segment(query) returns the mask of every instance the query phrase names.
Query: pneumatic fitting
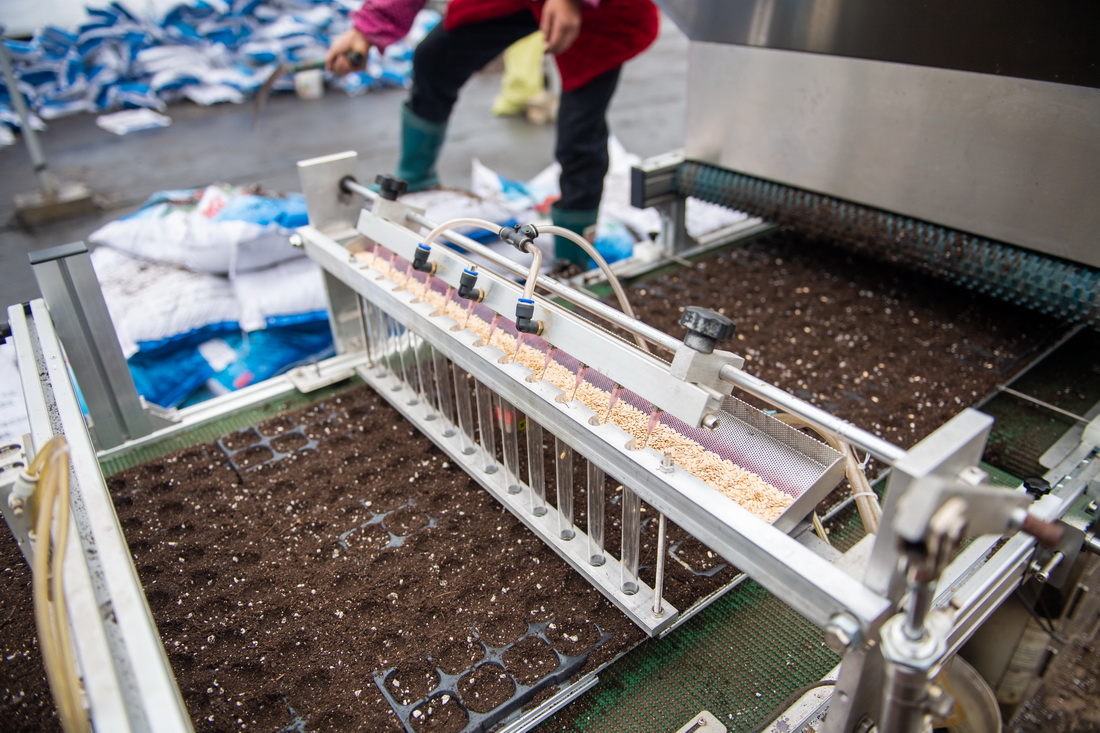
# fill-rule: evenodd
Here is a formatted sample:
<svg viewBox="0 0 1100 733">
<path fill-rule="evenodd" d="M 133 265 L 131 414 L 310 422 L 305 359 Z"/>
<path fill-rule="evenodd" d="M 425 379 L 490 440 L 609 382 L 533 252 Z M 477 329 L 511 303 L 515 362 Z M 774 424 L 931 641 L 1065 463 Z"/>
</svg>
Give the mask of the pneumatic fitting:
<svg viewBox="0 0 1100 733">
<path fill-rule="evenodd" d="M 534 246 L 534 241 L 539 235 L 537 228 L 531 224 L 527 224 L 521 225 L 517 224 L 510 227 L 503 227 L 499 233 L 499 238 L 506 243 L 510 244 L 521 252 L 528 252 L 530 246 Z"/>
<path fill-rule="evenodd" d="M 411 264 L 413 269 L 419 272 L 424 272 L 430 275 L 434 275 L 437 269 L 438 263 L 434 262 L 429 262 L 428 259 L 431 249 L 431 247 L 421 242 L 417 247 Z"/>
<path fill-rule="evenodd" d="M 543 328 L 542 322 L 534 319 L 534 301 L 526 298 L 519 298 L 517 301 L 515 325 L 519 332 L 537 335 L 541 335 Z"/>
<path fill-rule="evenodd" d="M 464 299 L 479 302 L 484 298 L 484 291 L 476 287 L 478 277 L 478 273 L 474 270 L 467 268 L 462 271 L 457 292 L 458 296 Z"/>
</svg>

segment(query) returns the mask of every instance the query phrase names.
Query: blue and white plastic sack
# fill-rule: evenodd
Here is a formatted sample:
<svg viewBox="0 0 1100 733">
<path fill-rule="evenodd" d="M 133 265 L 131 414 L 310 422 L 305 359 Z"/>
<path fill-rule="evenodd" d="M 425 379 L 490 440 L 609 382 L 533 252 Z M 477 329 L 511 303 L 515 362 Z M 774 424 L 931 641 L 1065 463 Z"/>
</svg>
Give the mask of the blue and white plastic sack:
<svg viewBox="0 0 1100 733">
<path fill-rule="evenodd" d="M 204 189 L 161 192 L 150 199 L 142 215 L 126 220 L 128 252 L 111 246 L 97 246 L 90 255 L 138 391 L 150 402 L 167 407 L 187 404 L 200 393 L 210 396 L 246 386 L 302 364 L 331 356 L 333 351 L 323 280 L 318 266 L 285 243 L 289 227 L 307 223 L 296 197 L 258 196 L 222 185 Z M 279 247 L 267 247 L 264 236 L 240 242 L 241 224 L 273 229 L 279 236 Z M 175 222 L 169 232 L 184 235 L 174 240 L 164 239 L 166 219 Z M 203 267 L 201 271 L 186 268 L 186 264 Z"/>
<path fill-rule="evenodd" d="M 258 269 L 303 256 L 301 251 L 291 246 L 289 239 L 292 230 L 307 223 L 304 198 L 296 194 L 283 197 L 257 195 L 247 188 L 217 184 L 201 189 L 158 192 L 135 213 L 122 219 L 110 222 L 89 235 L 88 242 L 98 246 L 105 246 L 148 260 L 169 264 L 196 272 L 227 274 Z"/>
<path fill-rule="evenodd" d="M 19 90 L 33 114 L 45 121 L 80 112 L 94 113 L 129 108 L 149 108 L 163 113 L 167 104 L 184 98 L 199 104 L 240 103 L 253 96 L 279 63 L 323 59 L 331 39 L 350 26 L 349 13 L 357 4 L 334 0 L 193 0 L 172 6 L 161 18 L 146 17 L 117 2 L 88 10 L 88 21 L 73 31 L 47 26 L 30 41 L 4 40 L 13 62 Z M 410 82 L 412 53 L 419 41 L 440 19 L 438 12 L 422 10 L 407 38 L 388 47 L 383 55 L 372 49 L 365 72 L 346 75 L 338 83 L 351 95 L 378 88 L 406 87 Z M 11 100 L 12 91 L 0 80 L 0 124 L 10 132 L 19 128 Z M 280 79 L 275 90 L 293 90 L 291 78 Z M 1 140 L 14 140 L 10 133 Z"/>
</svg>

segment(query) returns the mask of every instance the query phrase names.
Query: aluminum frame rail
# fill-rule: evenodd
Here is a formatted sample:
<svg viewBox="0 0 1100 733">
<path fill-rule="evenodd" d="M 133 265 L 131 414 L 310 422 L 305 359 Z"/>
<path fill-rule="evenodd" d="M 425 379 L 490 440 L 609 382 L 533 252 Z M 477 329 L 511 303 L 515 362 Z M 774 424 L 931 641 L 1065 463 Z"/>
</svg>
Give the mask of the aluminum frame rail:
<svg viewBox="0 0 1100 733">
<path fill-rule="evenodd" d="M 630 450 L 625 446 L 630 436 L 614 424 L 590 425 L 589 418 L 595 413 L 577 404 L 567 406 L 553 400 L 560 391 L 551 384 L 526 382 L 528 371 L 521 363 L 498 363 L 499 349 L 476 345 L 477 337 L 470 332 L 452 331 L 453 319 L 435 313 L 434 307 L 375 272 L 362 270 L 346 248 L 313 226 L 299 229 L 307 255 L 322 266 L 328 275 L 391 316 L 525 414 L 530 415 L 557 436 L 569 440 L 579 452 L 671 520 L 745 572 L 809 620 L 823 628 L 836 614 L 848 613 L 866 632 L 873 628 L 892 610 L 890 602 L 794 539 L 756 517 L 696 477 L 677 467 L 662 466 L 661 456 L 654 450 Z M 595 363 L 614 369 L 614 380 L 641 386 L 640 392 L 653 401 L 654 384 L 639 383 L 637 374 L 624 373 L 623 364 L 644 370 L 653 378 L 671 382 L 672 377 L 656 368 L 658 361 L 603 333 L 563 310 L 541 301 L 536 307 L 536 318 L 546 321 L 558 346 L 558 335 L 577 328 L 577 349 L 590 355 L 573 354 L 586 363 Z M 404 227 L 366 215 L 360 221 L 359 231 L 383 242 L 387 249 L 410 256 L 419 239 Z M 482 270 L 478 286 L 488 291 L 484 302 L 494 310 L 507 313 L 521 293 L 521 287 L 494 273 Z M 444 250 L 436 276 L 454 287 L 458 285 L 460 255 Z M 600 589 L 621 608 L 625 605 L 619 588 Z M 551 537 L 549 544 L 561 553 L 561 541 Z M 680 394 L 684 387 L 675 387 L 669 394 Z M 597 342 L 604 351 L 595 352 Z"/>
<path fill-rule="evenodd" d="M 38 450 L 54 435 L 64 435 L 68 442 L 71 461 L 71 538 L 63 564 L 65 591 L 78 667 L 94 729 L 101 731 L 157 731 L 187 733 L 193 729 L 125 542 L 69 372 L 58 336 L 44 301 L 37 300 L 11 307 L 8 312 L 30 426 L 31 444 Z"/>
</svg>

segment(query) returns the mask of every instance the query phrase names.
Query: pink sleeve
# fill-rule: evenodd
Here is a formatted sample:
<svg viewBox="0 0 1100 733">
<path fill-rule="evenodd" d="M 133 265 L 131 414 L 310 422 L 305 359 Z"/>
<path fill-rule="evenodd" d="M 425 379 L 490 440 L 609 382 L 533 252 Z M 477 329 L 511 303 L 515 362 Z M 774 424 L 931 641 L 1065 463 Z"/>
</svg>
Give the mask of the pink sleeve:
<svg viewBox="0 0 1100 733">
<path fill-rule="evenodd" d="M 389 45 L 404 38 L 408 33 L 418 13 L 426 4 L 426 0 L 365 0 L 361 8 L 351 14 L 353 25 L 361 33 L 382 52 Z"/>
</svg>

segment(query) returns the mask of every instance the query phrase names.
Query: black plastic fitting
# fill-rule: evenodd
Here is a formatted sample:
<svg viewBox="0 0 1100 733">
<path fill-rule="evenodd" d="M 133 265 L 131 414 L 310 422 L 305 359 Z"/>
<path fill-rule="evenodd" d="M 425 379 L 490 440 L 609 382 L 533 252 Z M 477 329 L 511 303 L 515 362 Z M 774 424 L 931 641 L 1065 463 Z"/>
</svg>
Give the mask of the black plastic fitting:
<svg viewBox="0 0 1100 733">
<path fill-rule="evenodd" d="M 427 261 L 431 250 L 431 247 L 421 242 L 417 247 L 411 264 L 413 269 L 419 272 L 425 272 L 433 276 L 437 268 L 437 263 Z"/>
<path fill-rule="evenodd" d="M 729 319 L 713 310 L 695 306 L 686 308 L 679 321 L 680 325 L 687 329 L 687 334 L 684 339 L 685 345 L 701 353 L 708 354 L 713 352 L 717 341 L 727 339 L 732 336 L 735 331 L 735 324 Z"/>
<path fill-rule="evenodd" d="M 460 281 L 457 293 L 461 298 L 480 302 L 484 296 L 484 292 L 476 287 L 478 276 L 476 271 L 469 269 L 464 269 L 460 277 Z"/>
<path fill-rule="evenodd" d="M 503 227 L 498 234 L 501 240 L 513 246 L 518 250 L 522 252 L 528 252 L 528 246 L 534 246 L 534 239 L 538 237 L 539 233 L 536 227 L 531 224 L 520 225 L 518 224 L 511 227 Z"/>
<path fill-rule="evenodd" d="M 7 339 L 12 336 L 12 331 L 9 323 L 4 323 L 0 324 L 0 344 L 6 343 Z"/>
<path fill-rule="evenodd" d="M 1041 499 L 1051 492 L 1052 488 L 1049 482 L 1040 477 L 1024 478 L 1023 486 L 1028 494 L 1032 496 L 1036 499 Z"/>
<path fill-rule="evenodd" d="M 384 199 L 391 201 L 396 201 L 399 196 L 407 192 L 408 184 L 405 180 L 389 174 L 377 174 L 375 182 L 379 187 L 379 195 Z"/>
<path fill-rule="evenodd" d="M 518 331 L 524 333 L 539 335 L 542 331 L 542 322 L 533 319 L 534 313 L 534 300 L 523 298 L 519 298 L 517 301 L 515 325 Z"/>
</svg>

